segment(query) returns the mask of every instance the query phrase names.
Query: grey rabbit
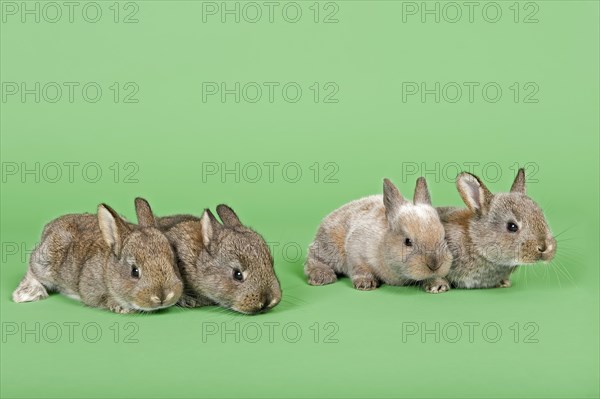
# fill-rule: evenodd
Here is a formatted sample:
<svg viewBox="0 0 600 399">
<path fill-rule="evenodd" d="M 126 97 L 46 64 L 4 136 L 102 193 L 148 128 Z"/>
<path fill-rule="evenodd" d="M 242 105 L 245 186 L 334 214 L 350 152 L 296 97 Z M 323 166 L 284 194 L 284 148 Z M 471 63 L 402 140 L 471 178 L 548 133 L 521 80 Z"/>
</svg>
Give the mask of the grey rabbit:
<svg viewBox="0 0 600 399">
<path fill-rule="evenodd" d="M 222 221 L 222 225 L 207 208 L 200 219 L 188 214 L 157 218 L 159 227 L 163 230 L 175 249 L 185 287 L 185 291 L 179 302 L 179 306 L 192 307 L 216 305 L 247 314 L 253 314 L 269 310 L 280 302 L 282 294 L 279 281 L 275 273 L 273 257 L 265 241 L 257 232 L 242 224 L 236 213 L 226 205 L 222 204 L 217 207 L 217 213 Z"/>
<path fill-rule="evenodd" d="M 13 294 L 13 301 L 18 302 L 36 301 L 47 297 L 49 291 L 57 291 L 92 307 L 103 308 L 118 313 L 128 313 L 138 311 L 151 311 L 171 306 L 179 300 L 183 287 L 176 265 L 174 253 L 166 236 L 156 228 L 156 222 L 149 205 L 144 199 L 139 198 L 135 200 L 139 226 L 128 223 L 110 207 L 104 204 L 99 205 L 97 215 L 87 214 L 71 214 L 62 216 L 48 223 L 43 230 L 41 241 L 31 255 L 28 271 Z"/>
<path fill-rule="evenodd" d="M 556 252 L 557 244 L 540 207 L 526 194 L 525 175 L 524 169 L 519 169 L 509 193 L 492 194 L 477 176 L 464 172 L 457 176 L 457 189 L 468 208 L 441 207 L 437 209 L 446 230 L 446 239 L 455 259 L 446 278 L 453 286 L 461 288 L 511 287 L 510 274 L 520 265 L 552 260 Z"/>
</svg>

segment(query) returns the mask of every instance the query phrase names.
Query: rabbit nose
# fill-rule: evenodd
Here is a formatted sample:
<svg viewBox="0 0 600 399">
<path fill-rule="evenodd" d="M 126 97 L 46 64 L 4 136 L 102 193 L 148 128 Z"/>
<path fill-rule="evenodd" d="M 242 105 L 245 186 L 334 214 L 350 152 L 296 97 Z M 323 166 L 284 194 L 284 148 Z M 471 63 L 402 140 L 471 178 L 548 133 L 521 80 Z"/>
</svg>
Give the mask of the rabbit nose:
<svg viewBox="0 0 600 399">
<path fill-rule="evenodd" d="M 539 244 L 537 249 L 538 249 L 540 257 L 541 260 L 548 261 L 552 259 L 553 258 L 556 251 L 556 241 L 553 237 L 549 237 L 551 238 L 548 238 L 540 244 Z"/>
<path fill-rule="evenodd" d="M 263 300 L 259 303 L 259 307 L 261 311 L 268 309 L 271 301 L 271 298 L 269 294 L 265 294 L 262 299 Z"/>
<path fill-rule="evenodd" d="M 427 263 L 427 266 L 431 271 L 435 271 L 440 268 L 441 263 L 439 262 L 435 259 L 429 259 Z"/>
<path fill-rule="evenodd" d="M 157 304 L 161 305 L 171 300 L 175 295 L 174 291 L 168 290 L 164 290 L 158 295 L 154 295 L 150 297 L 151 301 Z"/>
<path fill-rule="evenodd" d="M 168 302 L 173 299 L 174 295 L 175 297 L 175 292 L 171 290 L 166 290 L 164 291 L 163 292 L 163 303 Z"/>
<path fill-rule="evenodd" d="M 556 241 L 552 237 L 550 238 L 545 240 L 540 243 L 537 248 L 539 252 L 544 253 L 552 252 L 555 248 Z"/>
<path fill-rule="evenodd" d="M 262 300 L 259 304 L 259 311 L 265 311 L 272 308 L 279 303 L 280 299 L 280 298 L 276 296 L 272 296 L 271 294 L 266 294 L 262 299 Z"/>
<path fill-rule="evenodd" d="M 273 298 L 268 305 L 269 308 L 273 308 L 274 307 L 280 302 L 281 298 L 277 296 Z"/>
</svg>

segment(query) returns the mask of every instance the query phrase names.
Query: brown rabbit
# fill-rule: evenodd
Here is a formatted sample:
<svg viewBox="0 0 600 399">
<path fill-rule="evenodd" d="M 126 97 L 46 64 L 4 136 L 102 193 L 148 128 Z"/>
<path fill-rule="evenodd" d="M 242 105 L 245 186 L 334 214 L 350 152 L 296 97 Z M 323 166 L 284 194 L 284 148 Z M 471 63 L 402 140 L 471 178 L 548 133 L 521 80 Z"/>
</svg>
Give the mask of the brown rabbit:
<svg viewBox="0 0 600 399">
<path fill-rule="evenodd" d="M 87 214 L 72 214 L 59 217 L 45 226 L 40 243 L 31 255 L 27 273 L 13 294 L 13 301 L 18 302 L 35 301 L 46 298 L 49 291 L 57 291 L 92 307 L 105 308 L 118 313 L 127 313 L 135 311 L 150 311 L 170 306 L 179 300 L 183 287 L 175 262 L 175 257 L 167 238 L 155 227 L 156 223 L 149 205 L 144 199 L 136 198 L 136 204 L 139 226 L 129 224 L 107 205 L 99 205 L 97 215 Z"/>
<path fill-rule="evenodd" d="M 207 208 L 201 218 L 188 215 L 181 215 L 158 218 L 158 223 L 174 247 L 178 258 L 178 263 L 185 285 L 185 292 L 178 304 L 187 307 L 194 307 L 210 305 L 217 305 L 243 313 L 252 314 L 268 310 L 277 305 L 281 299 L 281 288 L 273 268 L 273 259 L 266 243 L 260 235 L 248 227 L 243 225 L 234 211 L 225 204 L 217 206 L 217 212 L 223 223 L 219 222 Z"/>
<path fill-rule="evenodd" d="M 492 194 L 478 177 L 468 173 L 461 173 L 457 178 L 457 188 L 468 209 L 443 207 L 437 209 L 446 231 L 446 239 L 453 254 L 454 260 L 447 278 L 452 285 L 461 288 L 511 287 L 510 275 L 519 265 L 551 260 L 555 254 L 557 246 L 540 207 L 526 194 L 524 168 L 519 170 L 509 193 Z"/>
</svg>

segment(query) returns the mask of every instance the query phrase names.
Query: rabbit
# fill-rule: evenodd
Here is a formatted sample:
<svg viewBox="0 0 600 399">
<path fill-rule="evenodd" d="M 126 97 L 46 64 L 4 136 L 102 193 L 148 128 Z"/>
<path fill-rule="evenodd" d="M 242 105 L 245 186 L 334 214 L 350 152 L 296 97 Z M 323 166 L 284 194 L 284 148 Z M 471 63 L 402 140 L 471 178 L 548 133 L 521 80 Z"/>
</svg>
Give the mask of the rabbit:
<svg viewBox="0 0 600 399">
<path fill-rule="evenodd" d="M 432 206 L 426 180 L 421 177 L 417 180 L 413 203 L 403 198 L 399 191 L 390 180 L 384 178 L 383 195 L 374 195 L 350 202 L 325 217 L 319 228 L 314 241 L 309 247 L 307 260 L 305 264 L 305 274 L 310 285 L 323 285 L 335 282 L 338 275 L 346 275 L 350 277 L 355 288 L 359 290 L 374 290 L 382 283 L 393 285 L 405 285 L 419 282 L 427 292 L 438 293 L 448 291 L 449 285 L 443 278 L 449 270 L 452 260 L 451 254 L 444 239 L 444 229 L 435 210 Z"/>
<path fill-rule="evenodd" d="M 442 206 L 437 209 L 446 231 L 446 239 L 455 259 L 446 278 L 453 286 L 460 288 L 490 288 L 511 286 L 510 275 L 519 265 L 553 260 L 558 245 L 552 234 L 541 209 L 526 193 L 524 169 L 519 169 L 509 193 L 492 194 L 478 177 L 466 172 L 459 174 L 456 182 L 458 190 L 468 209 Z"/>
<path fill-rule="evenodd" d="M 217 207 L 217 213 L 222 221 L 222 225 L 207 208 L 200 218 L 189 215 L 180 215 L 157 218 L 159 228 L 164 232 L 175 249 L 185 287 L 185 291 L 178 305 L 184 307 L 196 307 L 216 305 L 246 314 L 256 314 L 273 308 L 280 302 L 282 295 L 280 283 L 275 273 L 273 257 L 264 239 L 255 231 L 241 223 L 236 213 L 226 205 L 222 204 Z"/>
<path fill-rule="evenodd" d="M 139 226 L 128 223 L 106 204 L 99 204 L 97 215 L 87 214 L 71 214 L 62 216 L 45 225 L 40 243 L 31 255 L 28 271 L 13 294 L 13 301 L 18 302 L 35 301 L 46 298 L 49 291 L 57 291 L 91 307 L 107 309 L 116 313 L 129 313 L 139 311 L 152 311 L 174 305 L 179 299 L 184 288 L 176 265 L 174 252 L 166 236 L 156 228 L 156 222 L 149 205 L 144 199 L 139 198 L 135 200 Z"/>
</svg>

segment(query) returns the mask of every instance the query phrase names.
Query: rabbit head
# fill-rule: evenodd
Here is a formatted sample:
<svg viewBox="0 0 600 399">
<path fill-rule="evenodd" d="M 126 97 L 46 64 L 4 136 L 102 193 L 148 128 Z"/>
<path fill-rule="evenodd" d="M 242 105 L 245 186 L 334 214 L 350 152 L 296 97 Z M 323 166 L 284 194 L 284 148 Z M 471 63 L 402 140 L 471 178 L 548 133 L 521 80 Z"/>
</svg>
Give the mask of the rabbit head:
<svg viewBox="0 0 600 399">
<path fill-rule="evenodd" d="M 417 180 L 413 202 L 404 199 L 400 192 L 388 179 L 384 179 L 383 198 L 388 227 L 384 237 L 384 256 L 387 263 L 404 277 L 411 280 L 419 281 L 435 277 L 442 277 L 447 274 L 452 262 L 452 255 L 446 244 L 444 228 L 436 211 L 432 206 L 430 196 L 425 179 L 421 177 Z"/>
<path fill-rule="evenodd" d="M 463 200 L 472 213 L 469 223 L 469 234 L 474 250 L 491 263 L 503 266 L 512 267 L 523 264 L 530 264 L 540 261 L 550 261 L 556 253 L 556 241 L 552 234 L 541 209 L 526 193 L 524 168 L 519 170 L 510 191 L 506 193 L 492 194 L 477 176 L 464 172 L 457 177 L 457 188 Z"/>
<path fill-rule="evenodd" d="M 156 228 L 156 223 L 149 205 L 144 199 L 136 198 L 136 208 L 139 226 L 129 224 L 124 220 L 109 206 L 101 204 L 98 209 L 98 219 L 101 232 L 104 240 L 111 250 L 107 260 L 107 283 L 110 293 L 125 307 L 139 310 L 150 311 L 170 306 L 176 303 L 182 294 L 183 287 L 175 261 L 175 256 L 171 246 L 165 235 Z"/>
<path fill-rule="evenodd" d="M 253 314 L 271 309 L 279 303 L 282 295 L 280 285 L 274 271 L 274 262 L 270 251 L 264 239 L 257 233 L 248 227 L 243 225 L 234 211 L 226 205 L 222 204 L 217 207 L 217 212 L 222 221 L 222 225 L 207 208 L 201 218 L 202 240 L 205 250 L 201 252 L 197 260 L 195 269 L 191 281 L 193 288 L 221 306 L 246 314 Z"/>
</svg>

